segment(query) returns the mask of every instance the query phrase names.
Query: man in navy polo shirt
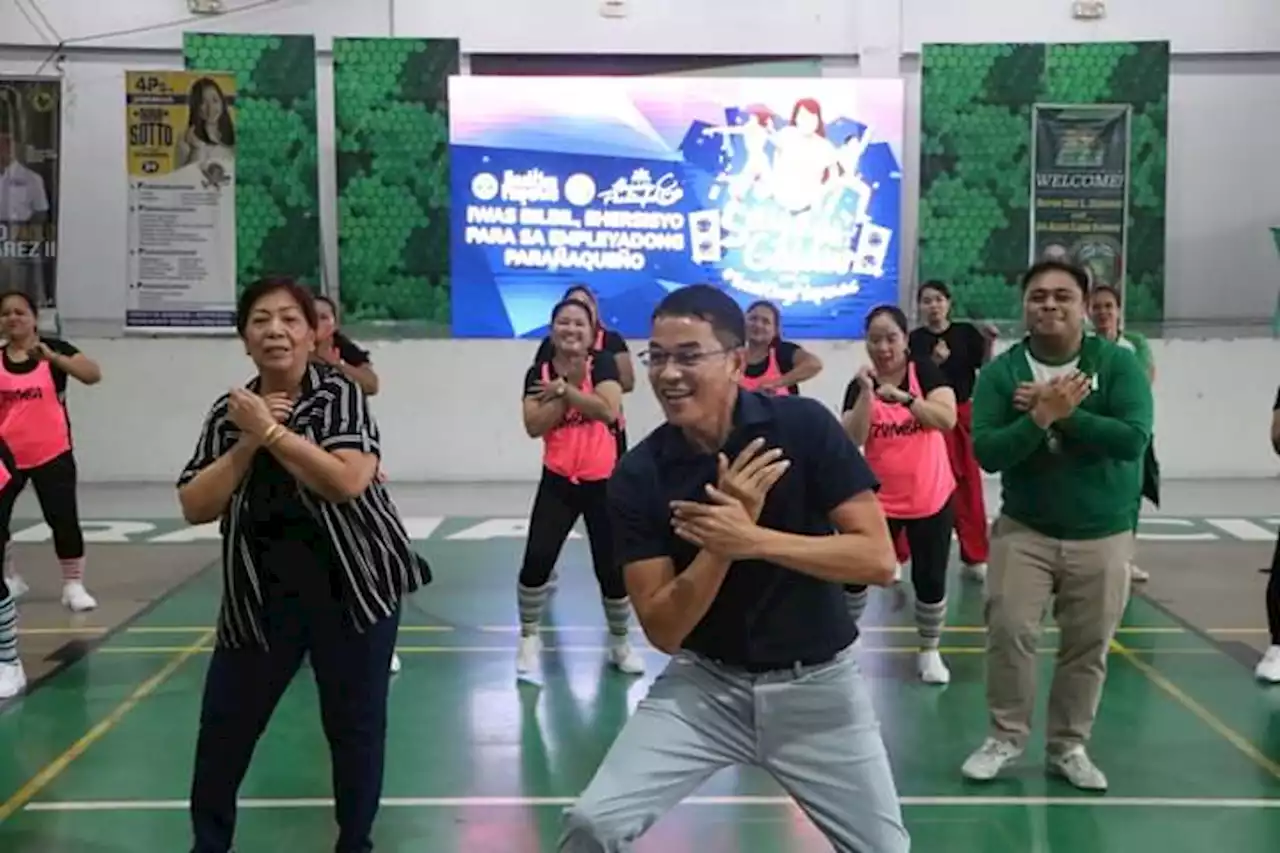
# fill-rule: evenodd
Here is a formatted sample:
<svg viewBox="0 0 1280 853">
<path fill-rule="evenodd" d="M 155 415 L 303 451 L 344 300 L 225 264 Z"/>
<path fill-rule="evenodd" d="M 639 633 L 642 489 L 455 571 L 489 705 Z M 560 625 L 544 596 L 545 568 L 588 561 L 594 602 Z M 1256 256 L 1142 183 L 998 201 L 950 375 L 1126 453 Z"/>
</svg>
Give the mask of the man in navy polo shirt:
<svg viewBox="0 0 1280 853">
<path fill-rule="evenodd" d="M 730 297 L 710 286 L 698 285 L 671 292 L 655 310 L 647 359 L 650 379 L 667 420 L 622 459 L 609 485 L 609 508 L 630 598 L 649 641 L 674 657 L 623 729 L 580 800 L 567 811 L 559 850 L 571 853 L 622 853 L 655 822 L 716 772 L 732 765 L 756 765 L 768 771 L 800 805 L 840 853 L 907 853 L 910 843 L 874 708 L 851 651 L 857 630 L 844 605 L 841 583 L 888 585 L 896 562 L 872 473 L 830 412 L 810 398 L 769 396 L 738 390 L 745 365 L 743 312 Z"/>
</svg>

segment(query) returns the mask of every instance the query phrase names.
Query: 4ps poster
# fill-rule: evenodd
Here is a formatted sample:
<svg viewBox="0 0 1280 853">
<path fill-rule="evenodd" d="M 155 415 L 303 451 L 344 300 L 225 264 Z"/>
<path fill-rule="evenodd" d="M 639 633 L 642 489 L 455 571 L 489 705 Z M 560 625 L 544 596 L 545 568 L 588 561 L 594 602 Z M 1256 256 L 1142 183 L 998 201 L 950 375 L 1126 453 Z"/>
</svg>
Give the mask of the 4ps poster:
<svg viewBox="0 0 1280 853">
<path fill-rule="evenodd" d="M 0 290 L 20 290 L 28 295 L 38 310 L 41 330 L 48 332 L 57 331 L 57 236 L 61 99 L 61 80 L 46 78 L 0 77 Z"/>
<path fill-rule="evenodd" d="M 596 290 L 604 323 L 626 336 L 646 336 L 652 309 L 667 291 L 690 283 L 713 283 L 744 305 L 768 299 L 781 309 L 784 336 L 795 338 L 861 338 L 869 309 L 898 300 L 904 85 L 900 80 L 846 79 L 723 79 L 469 76 L 450 79 L 452 327 L 456 337 L 532 337 L 545 333 L 549 311 L 570 284 L 584 283 Z"/>
<path fill-rule="evenodd" d="M 128 72 L 126 102 L 129 246 L 128 295 L 125 326 L 127 331 L 227 333 L 234 330 L 236 290 L 235 172 L 236 157 L 235 82 L 233 75 L 204 72 L 149 72 Z"/>
</svg>

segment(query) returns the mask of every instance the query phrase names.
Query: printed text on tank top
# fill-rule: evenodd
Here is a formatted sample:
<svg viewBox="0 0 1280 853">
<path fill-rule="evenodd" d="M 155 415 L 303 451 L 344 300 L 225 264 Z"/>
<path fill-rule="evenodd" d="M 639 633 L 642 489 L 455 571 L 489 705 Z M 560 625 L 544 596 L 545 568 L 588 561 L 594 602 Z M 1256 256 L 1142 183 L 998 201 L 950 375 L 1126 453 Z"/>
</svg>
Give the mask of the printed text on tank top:
<svg viewBox="0 0 1280 853">
<path fill-rule="evenodd" d="M 883 401 L 878 395 L 871 398 L 870 428 L 864 455 L 882 485 L 878 495 L 887 517 L 905 519 L 930 517 L 941 510 L 955 489 L 955 480 L 944 436 L 940 431 L 924 427 L 907 406 Z M 907 390 L 913 397 L 924 398 L 914 362 L 909 361 L 907 367 Z"/>
<path fill-rule="evenodd" d="M 606 480 L 610 475 L 617 461 L 617 442 L 611 427 L 604 422 L 590 419 L 577 409 L 569 407 L 559 423 L 544 435 L 544 467 L 574 482 Z M 585 394 L 593 394 L 592 360 L 588 358 L 582 383 L 578 387 Z M 541 377 L 544 382 L 552 381 L 552 364 L 548 361 L 541 365 Z"/>
<path fill-rule="evenodd" d="M 761 385 L 768 381 L 777 381 L 784 375 L 778 362 L 776 346 L 769 346 L 765 371 L 761 375 L 754 377 L 743 375 L 739 384 L 747 390 L 761 390 L 776 396 L 789 396 L 792 392 L 788 386 L 777 386 L 767 389 L 760 389 Z"/>
<path fill-rule="evenodd" d="M 41 361 L 27 372 L 14 372 L 0 363 L 0 438 L 9 445 L 19 469 L 26 470 L 43 465 L 71 449 L 70 429 L 65 408 L 58 392 L 51 365 L 46 361 Z"/>
</svg>

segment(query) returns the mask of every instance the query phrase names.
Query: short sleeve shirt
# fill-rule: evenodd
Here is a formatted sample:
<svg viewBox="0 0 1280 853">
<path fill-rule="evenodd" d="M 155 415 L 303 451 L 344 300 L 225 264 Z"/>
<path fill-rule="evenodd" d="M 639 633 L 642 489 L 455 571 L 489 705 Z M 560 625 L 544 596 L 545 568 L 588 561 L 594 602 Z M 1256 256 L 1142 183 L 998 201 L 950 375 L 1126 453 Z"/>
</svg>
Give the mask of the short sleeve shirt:
<svg viewBox="0 0 1280 853">
<path fill-rule="evenodd" d="M 854 641 L 858 632 L 846 608 L 841 586 L 763 560 L 735 561 L 709 610 L 686 639 L 683 647 L 724 663 L 759 670 L 782 669 L 799 662 L 820 664 Z M 804 535 L 831 535 L 830 512 L 849 499 L 879 487 L 874 475 L 833 414 L 818 401 L 801 397 L 774 397 L 741 390 L 735 409 L 733 431 L 722 450 L 732 458 L 756 437 L 765 437 L 767 447 L 779 447 L 793 465 L 769 493 L 759 521 L 764 527 Z M 679 538 L 671 528 L 671 500 L 705 500 L 705 485 L 716 482 L 716 456 L 692 448 L 678 428 L 665 423 L 623 458 L 609 484 L 608 502 L 618 561 L 623 565 L 656 558 L 670 558 L 677 573 L 685 570 L 697 555 L 696 547 Z"/>
</svg>

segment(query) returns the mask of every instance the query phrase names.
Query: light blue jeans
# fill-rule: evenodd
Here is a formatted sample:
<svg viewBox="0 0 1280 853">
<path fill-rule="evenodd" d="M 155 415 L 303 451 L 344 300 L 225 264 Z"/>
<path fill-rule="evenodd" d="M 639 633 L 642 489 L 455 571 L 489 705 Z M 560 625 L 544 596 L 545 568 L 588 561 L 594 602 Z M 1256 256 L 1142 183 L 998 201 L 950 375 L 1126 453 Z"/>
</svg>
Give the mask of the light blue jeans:
<svg viewBox="0 0 1280 853">
<path fill-rule="evenodd" d="M 577 803 L 566 811 L 560 853 L 623 853 L 662 816 L 721 769 L 737 765 L 757 765 L 770 773 L 816 824 L 839 853 L 908 853 L 911 842 L 902 820 L 898 795 L 870 696 L 850 647 L 828 663 L 755 675 L 683 651 L 673 658 L 627 723 Z"/>
</svg>

